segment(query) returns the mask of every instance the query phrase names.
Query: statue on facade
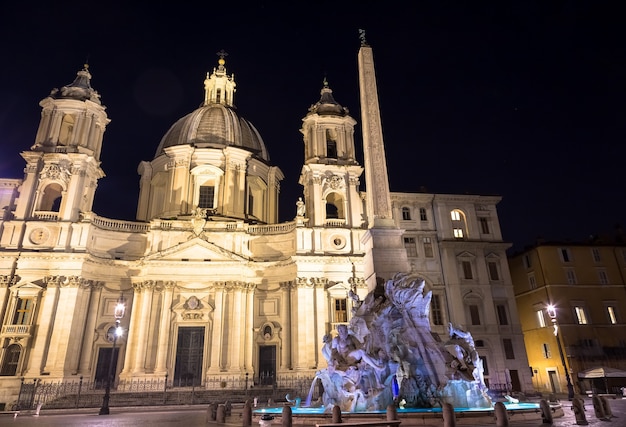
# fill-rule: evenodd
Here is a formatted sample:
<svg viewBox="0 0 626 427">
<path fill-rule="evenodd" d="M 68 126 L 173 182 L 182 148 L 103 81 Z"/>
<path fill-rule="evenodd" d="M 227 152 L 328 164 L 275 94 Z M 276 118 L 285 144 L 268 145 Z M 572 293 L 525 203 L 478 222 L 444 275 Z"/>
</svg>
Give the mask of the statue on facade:
<svg viewBox="0 0 626 427">
<path fill-rule="evenodd" d="M 299 197 L 297 202 L 296 203 L 296 213 L 297 217 L 304 217 L 305 215 L 305 204 L 301 197 Z"/>
</svg>

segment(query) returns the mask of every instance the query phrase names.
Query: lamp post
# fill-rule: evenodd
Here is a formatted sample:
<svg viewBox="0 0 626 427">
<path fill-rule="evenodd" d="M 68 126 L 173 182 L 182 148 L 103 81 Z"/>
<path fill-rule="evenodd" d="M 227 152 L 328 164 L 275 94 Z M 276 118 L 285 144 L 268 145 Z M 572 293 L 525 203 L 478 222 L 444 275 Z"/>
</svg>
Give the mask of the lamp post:
<svg viewBox="0 0 626 427">
<path fill-rule="evenodd" d="M 113 341 L 112 352 L 109 360 L 108 373 L 106 383 L 105 393 L 103 398 L 102 407 L 100 408 L 99 415 L 107 415 L 110 413 L 109 406 L 112 373 L 113 369 L 113 362 L 115 354 L 116 342 L 118 338 L 123 335 L 123 329 L 120 325 L 120 321 L 124 317 L 126 306 L 126 301 L 122 294 L 118 299 L 114 310 L 115 322 L 115 326 L 113 329 Z M 110 329 L 107 332 L 107 338 L 108 338 Z"/>
<path fill-rule="evenodd" d="M 553 332 L 556 338 L 558 348 L 565 375 L 567 385 L 568 395 L 568 400 L 573 400 L 574 396 L 574 390 L 573 385 L 571 381 L 569 371 L 567 367 L 563 351 L 559 337 L 559 327 L 557 323 L 556 314 L 556 310 L 555 306 L 551 304 L 547 306 L 547 311 L 553 325 L 554 330 Z"/>
</svg>

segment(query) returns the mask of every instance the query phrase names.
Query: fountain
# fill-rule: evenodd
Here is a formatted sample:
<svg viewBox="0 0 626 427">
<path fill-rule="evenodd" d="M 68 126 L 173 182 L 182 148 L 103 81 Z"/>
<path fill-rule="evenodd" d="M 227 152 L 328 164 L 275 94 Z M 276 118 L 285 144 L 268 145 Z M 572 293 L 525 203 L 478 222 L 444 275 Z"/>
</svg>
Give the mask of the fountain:
<svg viewBox="0 0 626 427">
<path fill-rule="evenodd" d="M 470 333 L 450 324 L 448 336 L 443 339 L 431 330 L 429 316 L 431 292 L 424 293 L 425 281 L 409 274 L 398 273 L 394 278 L 370 293 L 362 300 L 351 290 L 348 295 L 354 302 L 353 315 L 348 325 L 342 324 L 337 327 L 337 336 L 324 335 L 321 351 L 327 361 L 327 367 L 317 372 L 306 400 L 298 400 L 293 414 L 330 413 L 335 406 L 348 413 L 383 413 L 391 404 L 400 412 L 440 412 L 444 403 L 448 403 L 458 411 L 493 410 L 493 404 L 484 381 L 482 364 Z M 323 385 L 323 393 L 316 401 L 312 401 L 313 392 L 318 381 Z M 535 409 L 539 405 L 529 404 Z M 295 402 L 288 396 L 287 401 Z"/>
<path fill-rule="evenodd" d="M 424 281 L 411 275 L 398 273 L 393 279 L 386 282 L 384 288 L 372 291 L 362 300 L 351 290 L 348 296 L 354 300 L 353 314 L 349 325 L 338 325 L 336 337 L 324 336 L 322 352 L 328 363 L 328 367 L 317 372 L 315 379 L 322 383 L 324 390 L 320 404 L 327 408 L 337 405 L 345 412 L 381 411 L 391 404 L 408 408 L 426 408 L 441 407 L 442 403 L 449 403 L 455 407 L 493 407 L 484 382 L 481 360 L 476 352 L 471 334 L 450 325 L 449 336 L 444 340 L 430 330 L 429 313 L 432 292 L 424 293 Z M 311 392 L 304 405 L 311 406 Z"/>
</svg>

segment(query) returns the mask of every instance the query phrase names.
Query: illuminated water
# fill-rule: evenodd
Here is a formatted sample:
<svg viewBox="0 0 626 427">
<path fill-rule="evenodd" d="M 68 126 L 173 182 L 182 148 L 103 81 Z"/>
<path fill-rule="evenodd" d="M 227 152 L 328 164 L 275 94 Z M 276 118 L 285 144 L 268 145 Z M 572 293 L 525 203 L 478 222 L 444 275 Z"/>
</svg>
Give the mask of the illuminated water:
<svg viewBox="0 0 626 427">
<path fill-rule="evenodd" d="M 329 413 L 324 407 L 291 407 L 292 413 L 294 415 L 309 415 Z M 539 410 L 540 408 L 539 404 L 535 403 L 505 403 L 504 404 L 507 411 L 524 410 Z M 397 413 L 400 414 L 425 413 L 441 413 L 442 409 L 438 407 L 436 408 L 397 408 Z M 253 412 L 258 415 L 267 414 L 282 414 L 283 406 L 278 407 L 272 407 L 256 409 Z M 456 412 L 489 412 L 494 410 L 494 408 L 468 408 L 458 407 L 453 409 Z M 377 411 L 357 412 L 360 414 L 384 414 L 386 411 L 381 410 Z"/>
</svg>

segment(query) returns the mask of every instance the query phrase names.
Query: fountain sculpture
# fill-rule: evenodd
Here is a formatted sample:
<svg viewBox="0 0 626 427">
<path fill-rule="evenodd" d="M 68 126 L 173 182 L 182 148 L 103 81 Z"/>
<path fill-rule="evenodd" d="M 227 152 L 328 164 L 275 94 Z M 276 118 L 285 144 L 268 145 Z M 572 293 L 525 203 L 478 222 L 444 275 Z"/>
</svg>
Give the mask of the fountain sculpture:
<svg viewBox="0 0 626 427">
<path fill-rule="evenodd" d="M 347 412 L 381 411 L 391 404 L 408 408 L 437 408 L 448 402 L 455 408 L 491 408 L 492 404 L 483 379 L 483 368 L 470 333 L 449 325 L 449 337 L 444 340 L 431 330 L 429 316 L 431 292 L 424 293 L 424 281 L 409 274 L 398 273 L 393 279 L 386 282 L 383 289 L 372 291 L 362 301 L 352 290 L 348 296 L 354 300 L 353 315 L 349 325 L 342 324 L 337 327 L 338 335 L 333 338 L 329 335 L 324 336 L 322 352 L 328 363 L 327 368 L 318 371 L 308 397 L 302 406 L 322 406 L 329 410 L 336 406 Z M 321 381 L 324 389 L 320 401 L 311 403 L 312 391 L 316 381 Z"/>
</svg>

